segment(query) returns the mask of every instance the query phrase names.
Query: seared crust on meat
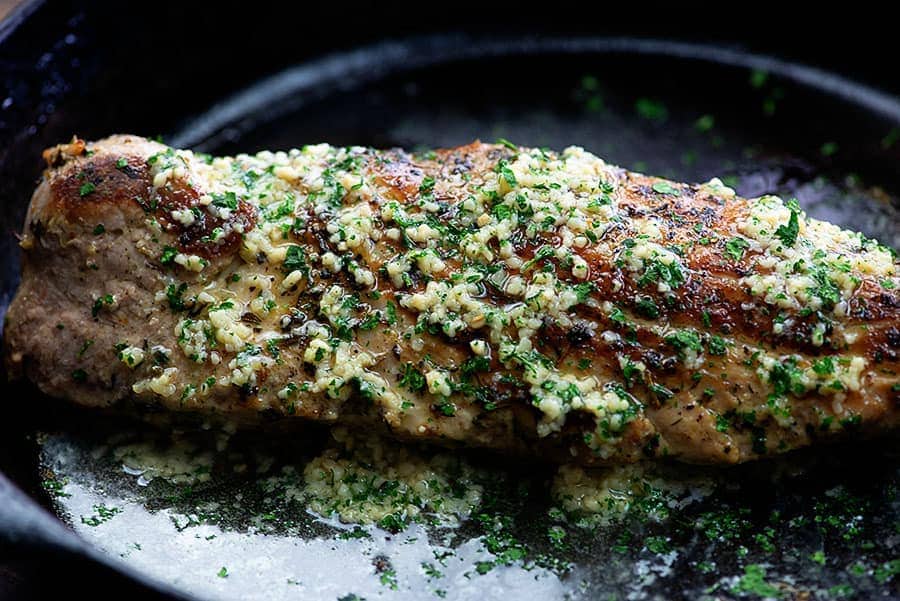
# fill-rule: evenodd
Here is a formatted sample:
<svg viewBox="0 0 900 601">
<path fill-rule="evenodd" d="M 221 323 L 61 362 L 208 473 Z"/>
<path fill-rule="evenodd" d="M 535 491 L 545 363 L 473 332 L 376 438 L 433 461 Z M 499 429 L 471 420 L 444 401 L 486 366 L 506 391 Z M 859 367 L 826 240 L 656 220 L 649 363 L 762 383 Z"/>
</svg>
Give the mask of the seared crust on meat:
<svg viewBox="0 0 900 601">
<path fill-rule="evenodd" d="M 562 153 L 481 143 L 423 154 L 318 145 L 284 153 L 214 159 L 131 136 L 116 136 L 92 144 L 77 140 L 44 152 L 49 167 L 33 197 L 22 237 L 24 278 L 7 316 L 5 351 L 8 369 L 50 394 L 87 406 L 144 406 L 220 415 L 251 423 L 262 414 L 380 428 L 396 437 L 486 448 L 587 464 L 606 464 L 666 456 L 689 462 L 734 463 L 850 434 L 865 435 L 897 428 L 900 396 L 900 283 L 896 256 L 872 240 L 806 217 L 795 203 L 772 197 L 744 200 L 717 180 L 691 186 L 625 171 L 574 147 Z"/>
</svg>

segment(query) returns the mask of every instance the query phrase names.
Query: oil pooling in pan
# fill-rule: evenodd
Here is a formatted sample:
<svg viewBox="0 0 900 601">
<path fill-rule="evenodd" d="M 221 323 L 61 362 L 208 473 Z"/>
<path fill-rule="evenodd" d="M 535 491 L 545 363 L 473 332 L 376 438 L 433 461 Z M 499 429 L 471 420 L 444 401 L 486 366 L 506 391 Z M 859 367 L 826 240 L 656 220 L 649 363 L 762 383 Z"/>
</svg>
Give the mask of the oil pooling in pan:
<svg viewBox="0 0 900 601">
<path fill-rule="evenodd" d="M 48 435 L 42 444 L 46 484 L 59 510 L 83 537 L 152 576 L 211 598 L 243 598 L 264 586 L 270 598 L 422 598 L 424 590 L 434 598 L 464 599 L 508 595 L 591 598 L 601 594 L 648 600 L 661 585 L 694 598 L 714 598 L 717 592 L 784 598 L 806 591 L 831 599 L 852 593 L 882 594 L 890 590 L 896 572 L 898 536 L 876 537 L 900 522 L 897 469 L 886 468 L 879 482 L 841 482 L 833 462 L 808 455 L 721 471 L 680 466 L 625 467 L 609 470 L 547 469 L 525 474 L 491 461 L 383 441 L 338 430 L 329 440 L 286 452 L 244 437 L 208 433 L 172 437 L 134 432 L 96 438 Z M 847 549 L 856 560 L 844 565 Z"/>
</svg>

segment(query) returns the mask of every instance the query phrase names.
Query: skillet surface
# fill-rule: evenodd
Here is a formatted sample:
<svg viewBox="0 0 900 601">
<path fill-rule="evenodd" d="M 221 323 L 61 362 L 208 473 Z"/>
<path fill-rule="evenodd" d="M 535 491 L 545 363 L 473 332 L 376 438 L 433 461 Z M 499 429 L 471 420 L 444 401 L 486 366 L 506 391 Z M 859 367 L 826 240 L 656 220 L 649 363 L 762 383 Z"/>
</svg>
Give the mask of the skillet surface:
<svg viewBox="0 0 900 601">
<path fill-rule="evenodd" d="M 900 551 L 900 460 L 895 439 L 834 446 L 721 472 L 688 469 L 689 475 L 706 478 L 715 492 L 682 506 L 639 512 L 623 522 L 589 530 L 572 526 L 548 510 L 549 467 L 520 473 L 495 458 L 469 458 L 487 469 L 489 483 L 476 517 L 455 528 L 415 526 L 397 533 L 375 528 L 355 529 L 315 518 L 280 491 L 260 484 L 286 465 L 300 465 L 321 446 L 321 432 L 298 437 L 286 448 L 239 436 L 211 463 L 212 479 L 196 485 L 173 485 L 158 479 L 145 486 L 114 457 L 114 447 L 141 435 L 130 425 L 57 407 L 24 386 L 15 392 L 33 401 L 6 425 L 10 448 L 1 467 L 96 547 L 141 573 L 199 597 L 242 598 L 264 591 L 269 598 L 505 598 L 509 596 L 642 599 L 669 598 L 791 597 L 807 591 L 817 598 L 896 598 Z M 521 44 L 438 38 L 386 45 L 332 58 L 281 74 L 183 124 L 166 141 L 215 153 L 232 153 L 318 142 L 413 148 L 447 146 L 502 137 L 521 144 L 557 148 L 577 144 L 627 168 L 693 182 L 720 175 L 747 197 L 769 192 L 798 197 L 807 211 L 900 247 L 897 194 L 900 112 L 891 100 L 789 65 L 711 49 L 620 40 Z M 209 441 L 198 440 L 194 455 L 202 454 Z"/>
</svg>

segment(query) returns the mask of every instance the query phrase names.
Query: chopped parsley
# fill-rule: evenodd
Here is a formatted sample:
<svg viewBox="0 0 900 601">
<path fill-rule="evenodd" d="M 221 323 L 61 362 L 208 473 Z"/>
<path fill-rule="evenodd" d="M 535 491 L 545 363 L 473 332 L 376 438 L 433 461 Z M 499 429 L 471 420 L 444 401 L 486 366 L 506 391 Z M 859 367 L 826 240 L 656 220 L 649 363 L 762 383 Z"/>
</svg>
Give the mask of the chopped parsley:
<svg viewBox="0 0 900 601">
<path fill-rule="evenodd" d="M 841 291 L 831 278 L 827 267 L 820 264 L 809 270 L 809 275 L 817 285 L 808 290 L 810 294 L 820 299 L 823 305 L 828 308 L 832 307 L 841 301 Z"/>
<path fill-rule="evenodd" d="M 727 351 L 727 344 L 725 340 L 718 336 L 712 335 L 708 338 L 707 344 L 708 350 L 711 355 L 719 355 L 717 356 L 725 355 Z"/>
<path fill-rule="evenodd" d="M 400 380 L 400 385 L 415 393 L 425 389 L 426 383 L 424 375 L 410 363 L 406 363 L 403 373 Z"/>
<path fill-rule="evenodd" d="M 491 213 L 500 221 L 508 220 L 513 214 L 513 209 L 507 205 L 502 204 L 498 204 L 491 208 Z"/>
<path fill-rule="evenodd" d="M 783 362 L 773 364 L 769 374 L 769 378 L 774 390 L 774 395 L 780 397 L 792 393 L 799 396 L 805 393 L 806 389 L 803 383 L 803 371 L 796 367 L 796 359 L 789 358 Z"/>
<path fill-rule="evenodd" d="M 578 284 L 573 287 L 573 289 L 576 294 L 579 303 L 584 303 L 588 299 L 590 295 L 596 288 L 595 284 L 592 282 L 584 282 Z"/>
<path fill-rule="evenodd" d="M 714 128 L 715 120 L 713 115 L 708 114 L 704 114 L 696 120 L 694 126 L 698 131 L 703 132 L 707 132 Z"/>
<path fill-rule="evenodd" d="M 380 312 L 372 312 L 367 314 L 359 324 L 359 329 L 363 331 L 367 331 L 375 329 L 380 322 Z"/>
<path fill-rule="evenodd" d="M 456 413 L 456 408 L 455 404 L 448 400 L 446 400 L 436 405 L 436 408 L 442 415 L 450 417 L 454 416 Z"/>
<path fill-rule="evenodd" d="M 435 182 L 434 178 L 429 176 L 425 176 L 422 181 L 419 187 L 419 192 L 422 194 L 431 194 L 435 186 Z"/>
<path fill-rule="evenodd" d="M 640 297 L 635 303 L 635 309 L 638 314 L 649 319 L 656 319 L 660 316 L 659 308 L 651 297 Z"/>
<path fill-rule="evenodd" d="M 745 239 L 738 237 L 734 237 L 727 241 L 725 245 L 725 253 L 735 261 L 739 261 L 743 256 L 745 249 L 749 248 L 749 244 Z"/>
<path fill-rule="evenodd" d="M 767 71 L 762 70 L 758 69 L 755 69 L 751 71 L 749 82 L 752 88 L 758 89 L 762 88 L 768 80 L 769 75 Z"/>
<path fill-rule="evenodd" d="M 160 262 L 164 265 L 169 265 L 173 264 L 178 252 L 176 248 L 169 246 L 165 246 L 162 253 L 160 257 Z"/>
<path fill-rule="evenodd" d="M 234 302 L 230 300 L 226 300 L 218 305 L 210 306 L 209 311 L 210 313 L 223 310 L 229 310 L 234 308 Z"/>
<path fill-rule="evenodd" d="M 725 433 L 729 430 L 730 424 L 728 419 L 720 414 L 716 416 L 716 430 L 721 433 Z"/>
<path fill-rule="evenodd" d="M 812 367 L 815 373 L 821 375 L 829 375 L 834 373 L 834 363 L 832 357 L 824 357 L 816 361 L 815 361 Z"/>
<path fill-rule="evenodd" d="M 787 224 L 780 225 L 776 230 L 774 235 L 781 240 L 784 245 L 788 247 L 792 247 L 795 245 L 799 232 L 799 223 L 798 218 L 799 212 L 794 206 L 790 206 L 791 215 Z"/>
<path fill-rule="evenodd" d="M 744 575 L 740 577 L 736 585 L 732 590 L 733 593 L 748 593 L 759 597 L 780 599 L 785 596 L 783 592 L 766 581 L 766 568 L 757 564 L 750 564 L 745 566 L 744 570 Z"/>
<path fill-rule="evenodd" d="M 540 261 L 553 256 L 555 251 L 554 248 L 548 245 L 543 245 L 534 252 L 533 258 L 524 263 L 521 269 L 521 272 L 525 272 Z"/>
<path fill-rule="evenodd" d="M 647 120 L 663 122 L 668 118 L 668 111 L 665 105 L 661 102 L 656 100 L 645 98 L 639 98 L 635 104 L 635 109 L 639 116 Z"/>
<path fill-rule="evenodd" d="M 121 512 L 121 508 L 113 506 L 109 507 L 103 504 L 93 505 L 94 514 L 88 517 L 81 516 L 81 522 L 86 525 L 93 527 L 98 526 L 108 521 Z"/>
<path fill-rule="evenodd" d="M 92 309 L 92 317 L 96 318 L 99 314 L 104 305 L 109 306 L 115 304 L 115 298 L 110 294 L 106 294 L 96 299 L 93 304 Z"/>
<path fill-rule="evenodd" d="M 176 312 L 185 310 L 185 305 L 183 296 L 188 287 L 186 283 L 182 283 L 177 286 L 173 283 L 168 286 L 166 290 L 166 295 L 170 309 Z"/>
<path fill-rule="evenodd" d="M 392 302 L 388 302 L 386 306 L 386 323 L 389 325 L 394 325 L 397 321 L 396 305 Z"/>
<path fill-rule="evenodd" d="M 665 181 L 653 183 L 652 189 L 656 192 L 661 194 L 680 195 L 679 189 L 674 187 L 670 183 Z"/>
<path fill-rule="evenodd" d="M 307 270 L 306 258 L 304 250 L 302 247 L 295 245 L 291 245 L 287 250 L 286 256 L 283 265 L 283 272 L 288 273 L 298 270 L 305 271 Z"/>
<path fill-rule="evenodd" d="M 77 354 L 77 358 L 82 358 L 88 349 L 94 344 L 94 340 L 89 339 L 85 341 Z"/>
<path fill-rule="evenodd" d="M 694 330 L 680 330 L 664 338 L 666 342 L 679 351 L 683 351 L 689 349 L 699 353 L 703 351 L 701 344 L 699 335 Z"/>
<path fill-rule="evenodd" d="M 476 373 L 489 371 L 491 363 L 487 357 L 479 356 L 473 356 L 463 362 L 460 368 L 460 374 L 464 379 L 468 379 Z"/>
<path fill-rule="evenodd" d="M 837 143 L 832 141 L 821 144 L 820 152 L 823 157 L 830 157 L 837 153 L 839 147 Z"/>
<path fill-rule="evenodd" d="M 875 568 L 873 575 L 875 579 L 878 583 L 883 584 L 894 578 L 895 576 L 900 575 L 900 559 L 893 559 L 893 560 L 886 562 Z"/>
<path fill-rule="evenodd" d="M 230 191 L 223 193 L 215 193 L 211 195 L 213 200 L 212 201 L 213 206 L 234 210 L 238 208 L 238 201 L 235 193 Z"/>
<path fill-rule="evenodd" d="M 497 166 L 496 170 L 500 175 L 503 180 L 511 187 L 517 187 L 517 180 L 513 171 L 510 169 L 506 160 L 500 160 Z"/>
<path fill-rule="evenodd" d="M 662 282 L 666 283 L 671 289 L 676 289 L 682 285 L 685 281 L 685 276 L 678 262 L 673 260 L 671 263 L 667 264 L 658 259 L 649 259 L 645 261 L 645 269 L 643 274 L 637 281 L 639 287 L 644 287 L 651 283 Z"/>
</svg>

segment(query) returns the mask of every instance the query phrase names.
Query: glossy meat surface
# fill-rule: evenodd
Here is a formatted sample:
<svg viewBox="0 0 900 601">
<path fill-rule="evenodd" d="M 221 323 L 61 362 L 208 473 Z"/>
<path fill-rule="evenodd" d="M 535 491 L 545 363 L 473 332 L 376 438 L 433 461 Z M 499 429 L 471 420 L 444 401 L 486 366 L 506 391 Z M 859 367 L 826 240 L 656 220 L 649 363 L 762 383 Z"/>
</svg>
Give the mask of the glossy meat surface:
<svg viewBox="0 0 900 601">
<path fill-rule="evenodd" d="M 260 416 L 338 422 L 386 431 L 399 438 L 490 448 L 563 462 L 606 465 L 665 455 L 689 462 L 734 463 L 845 435 L 865 435 L 897 428 L 900 396 L 900 272 L 893 252 L 864 237 L 806 217 L 796 203 L 772 197 L 744 200 L 717 180 L 693 186 L 626 172 L 576 147 L 560 152 L 481 143 L 423 154 L 318 145 L 287 152 L 216 158 L 174 149 L 134 136 L 116 136 L 92 144 L 77 140 L 45 152 L 49 167 L 32 200 L 22 237 L 24 277 L 6 319 L 6 363 L 12 374 L 29 378 L 48 394 L 88 406 L 156 406 L 172 411 L 216 413 L 251 422 Z"/>
</svg>

